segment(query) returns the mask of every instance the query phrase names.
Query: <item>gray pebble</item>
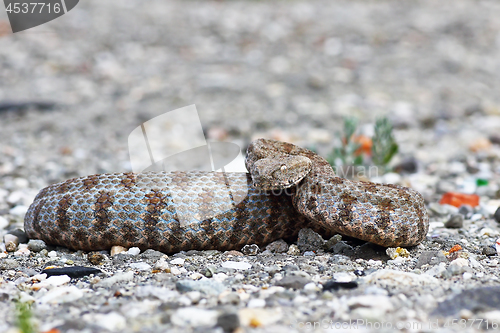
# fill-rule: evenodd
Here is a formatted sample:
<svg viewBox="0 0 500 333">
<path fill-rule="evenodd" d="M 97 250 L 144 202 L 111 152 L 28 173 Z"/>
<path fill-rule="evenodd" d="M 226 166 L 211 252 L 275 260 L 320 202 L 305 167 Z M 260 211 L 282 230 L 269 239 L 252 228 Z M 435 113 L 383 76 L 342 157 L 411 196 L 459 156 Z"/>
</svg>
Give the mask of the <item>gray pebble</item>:
<svg viewBox="0 0 500 333">
<path fill-rule="evenodd" d="M 331 247 L 330 251 L 334 254 L 341 254 L 346 256 L 350 256 L 354 255 L 354 251 L 353 247 L 347 244 L 343 241 L 340 241 Z"/>
<path fill-rule="evenodd" d="M 31 239 L 28 243 L 28 249 L 33 252 L 39 252 L 47 248 L 47 247 L 46 243 L 42 240 Z"/>
<path fill-rule="evenodd" d="M 273 266 L 265 267 L 264 270 L 271 276 L 272 276 L 277 273 L 281 271 L 281 268 L 277 265 L 271 265 Z"/>
<path fill-rule="evenodd" d="M 272 253 L 283 253 L 287 252 L 289 247 L 287 243 L 283 240 L 281 239 L 276 241 L 275 241 L 266 246 L 266 250 L 270 251 Z"/>
<path fill-rule="evenodd" d="M 447 262 L 447 260 L 442 251 L 424 251 L 419 257 L 416 265 L 415 268 L 419 268 L 427 264 L 433 266 L 438 264 L 442 262 Z"/>
<path fill-rule="evenodd" d="M 223 313 L 218 316 L 217 321 L 217 326 L 221 327 L 224 331 L 225 332 L 232 332 L 237 328 L 240 326 L 239 316 L 235 313 L 231 312 L 229 313 Z"/>
<path fill-rule="evenodd" d="M 437 308 L 433 311 L 432 315 L 443 316 L 457 316 L 461 310 L 468 310 L 475 311 L 479 309 L 485 309 L 489 308 L 494 309 L 500 309 L 500 286 L 494 286 L 492 287 L 483 287 L 466 290 L 438 304 Z"/>
<path fill-rule="evenodd" d="M 211 277 L 216 273 L 217 269 L 217 267 L 213 265 L 208 265 L 206 268 L 205 272 L 205 276 L 210 278 Z"/>
<path fill-rule="evenodd" d="M 149 259 L 156 260 L 164 256 L 165 254 L 159 251 L 157 251 L 152 249 L 148 249 L 141 253 L 140 256 L 143 259 Z"/>
<path fill-rule="evenodd" d="M 298 235 L 297 244 L 301 252 L 310 251 L 316 251 L 322 248 L 326 241 L 317 233 L 311 229 L 305 228 L 300 230 Z"/>
<path fill-rule="evenodd" d="M 474 210 L 472 206 L 468 205 L 461 205 L 458 212 L 463 215 L 466 219 L 469 219 L 472 215 L 474 212 Z"/>
<path fill-rule="evenodd" d="M 1 260 L 0 261 L 0 270 L 6 270 L 13 269 L 19 267 L 19 263 L 17 260 L 11 259 L 3 259 Z"/>
<path fill-rule="evenodd" d="M 287 288 L 298 289 L 302 289 L 306 284 L 310 282 L 309 279 L 306 278 L 302 276 L 296 275 L 289 275 L 278 281 L 276 285 L 281 286 Z"/>
<path fill-rule="evenodd" d="M 333 236 L 327 241 L 326 241 L 323 247 L 325 251 L 332 251 L 332 247 L 336 244 L 342 240 L 342 236 L 339 234 L 337 234 Z"/>
<path fill-rule="evenodd" d="M 222 295 L 219 299 L 220 304 L 237 305 L 240 303 L 240 298 L 238 294 L 234 292 L 233 292 Z"/>
<path fill-rule="evenodd" d="M 488 245 L 482 247 L 482 254 L 486 255 L 487 256 L 492 256 L 497 255 L 497 252 L 495 247 Z"/>
<path fill-rule="evenodd" d="M 195 291 L 199 291 L 204 293 L 208 295 L 218 295 L 224 291 L 225 289 L 224 285 L 217 281 L 211 280 L 180 280 L 176 282 L 176 289 L 181 292 Z"/>
<path fill-rule="evenodd" d="M 448 228 L 463 228 L 464 216 L 461 214 L 453 214 L 445 224 L 445 227 Z"/>
</svg>

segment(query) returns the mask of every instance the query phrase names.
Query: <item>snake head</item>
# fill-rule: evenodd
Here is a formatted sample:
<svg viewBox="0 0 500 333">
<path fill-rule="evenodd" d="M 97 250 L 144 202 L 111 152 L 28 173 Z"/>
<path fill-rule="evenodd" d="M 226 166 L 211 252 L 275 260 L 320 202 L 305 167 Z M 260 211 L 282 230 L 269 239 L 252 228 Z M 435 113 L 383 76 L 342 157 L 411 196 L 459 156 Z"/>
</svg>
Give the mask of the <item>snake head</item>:
<svg viewBox="0 0 500 333">
<path fill-rule="evenodd" d="M 252 176 L 253 186 L 266 191 L 284 189 L 295 185 L 299 182 L 311 171 L 312 163 L 308 157 L 293 155 L 295 156 L 291 156 L 276 158 L 264 158 L 255 162 L 250 172 Z"/>
</svg>

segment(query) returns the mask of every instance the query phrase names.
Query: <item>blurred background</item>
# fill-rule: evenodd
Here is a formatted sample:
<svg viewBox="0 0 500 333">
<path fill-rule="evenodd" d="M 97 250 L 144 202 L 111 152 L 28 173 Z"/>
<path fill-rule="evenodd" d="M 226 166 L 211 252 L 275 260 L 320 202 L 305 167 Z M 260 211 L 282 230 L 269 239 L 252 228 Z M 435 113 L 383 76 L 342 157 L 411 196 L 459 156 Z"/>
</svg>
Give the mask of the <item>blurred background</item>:
<svg viewBox="0 0 500 333">
<path fill-rule="evenodd" d="M 35 189 L 71 177 L 104 172 L 130 171 L 127 137 L 140 123 L 169 111 L 192 104 L 196 104 L 205 134 L 209 139 L 234 142 L 244 149 L 251 139 L 265 137 L 288 141 L 312 148 L 326 156 L 336 144 L 336 132 L 341 130 L 345 115 L 359 118 L 361 132 L 371 134 L 376 117 L 386 115 L 392 123 L 400 152 L 394 163 L 409 155 L 422 163 L 440 163 L 467 153 L 472 145 L 489 145 L 499 138 L 500 120 L 500 2 L 456 0 L 451 3 L 436 1 L 321 1 L 143 1 L 125 0 L 117 2 L 86 0 L 62 17 L 41 26 L 14 34 L 10 32 L 5 11 L 0 10 L 0 176 L 5 184 L 21 176 Z"/>
</svg>

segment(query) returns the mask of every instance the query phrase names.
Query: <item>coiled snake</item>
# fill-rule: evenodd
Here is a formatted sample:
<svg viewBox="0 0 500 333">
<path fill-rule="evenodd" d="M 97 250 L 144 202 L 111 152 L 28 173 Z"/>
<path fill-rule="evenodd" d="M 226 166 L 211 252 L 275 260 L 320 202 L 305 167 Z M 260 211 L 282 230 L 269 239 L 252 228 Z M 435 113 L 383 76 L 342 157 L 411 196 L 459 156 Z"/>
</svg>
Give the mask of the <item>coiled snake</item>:
<svg viewBox="0 0 500 333">
<path fill-rule="evenodd" d="M 413 189 L 400 186 L 351 181 L 337 176 L 326 160 L 313 152 L 289 143 L 263 139 L 259 139 L 251 143 L 247 151 L 246 167 L 251 173 L 224 173 L 195 171 L 183 172 L 120 173 L 95 175 L 72 179 L 46 187 L 39 192 L 25 216 L 25 231 L 30 238 L 41 239 L 48 243 L 86 251 L 108 249 L 115 245 L 154 249 L 168 253 L 194 249 L 239 249 L 246 244 L 264 245 L 280 238 L 289 238 L 297 235 L 299 230 L 306 227 L 353 237 L 384 246 L 414 246 L 424 239 L 428 230 L 428 217 L 422 196 Z"/>
</svg>

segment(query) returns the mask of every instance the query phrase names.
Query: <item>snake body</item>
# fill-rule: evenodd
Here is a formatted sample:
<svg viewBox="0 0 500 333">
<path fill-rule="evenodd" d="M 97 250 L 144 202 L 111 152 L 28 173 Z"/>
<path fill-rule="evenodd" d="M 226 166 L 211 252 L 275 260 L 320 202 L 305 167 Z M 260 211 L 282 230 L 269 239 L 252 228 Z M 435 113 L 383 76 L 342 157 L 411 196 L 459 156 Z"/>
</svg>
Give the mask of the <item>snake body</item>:
<svg viewBox="0 0 500 333">
<path fill-rule="evenodd" d="M 108 249 L 115 245 L 153 249 L 168 253 L 189 250 L 217 249 L 221 250 L 238 249 L 247 244 L 264 245 L 278 239 L 296 236 L 301 228 L 308 227 L 328 233 L 339 233 L 385 246 L 414 246 L 424 239 L 428 230 L 428 217 L 422 196 L 416 191 L 406 187 L 351 181 L 336 176 L 326 160 L 309 150 L 287 143 L 272 140 L 258 139 L 249 145 L 246 163 L 250 174 L 206 172 L 199 171 L 101 174 L 71 179 L 45 188 L 40 191 L 25 216 L 25 231 L 30 238 L 41 239 L 48 243 L 86 251 Z"/>
</svg>

